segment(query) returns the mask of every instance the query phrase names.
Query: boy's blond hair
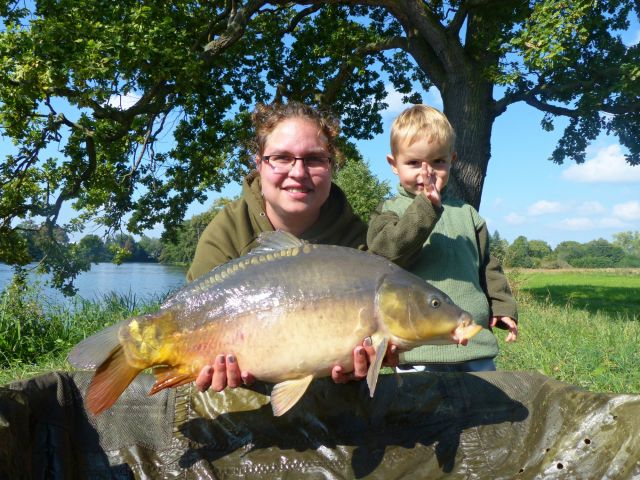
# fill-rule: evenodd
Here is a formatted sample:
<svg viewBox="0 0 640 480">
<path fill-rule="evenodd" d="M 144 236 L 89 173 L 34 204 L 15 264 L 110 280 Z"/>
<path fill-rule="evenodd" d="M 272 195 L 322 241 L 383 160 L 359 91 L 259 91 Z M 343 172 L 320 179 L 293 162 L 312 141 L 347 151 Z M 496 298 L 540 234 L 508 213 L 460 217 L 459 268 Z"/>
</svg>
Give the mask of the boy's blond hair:
<svg viewBox="0 0 640 480">
<path fill-rule="evenodd" d="M 409 145 L 416 141 L 420 136 L 427 136 L 428 142 L 437 141 L 445 145 L 449 145 L 451 154 L 454 150 L 455 138 L 455 131 L 444 114 L 438 110 L 429 106 L 422 104 L 418 104 L 404 110 L 394 121 L 391 128 L 391 149 L 394 156 L 396 155 L 399 144 L 404 141 L 408 141 Z"/>
</svg>

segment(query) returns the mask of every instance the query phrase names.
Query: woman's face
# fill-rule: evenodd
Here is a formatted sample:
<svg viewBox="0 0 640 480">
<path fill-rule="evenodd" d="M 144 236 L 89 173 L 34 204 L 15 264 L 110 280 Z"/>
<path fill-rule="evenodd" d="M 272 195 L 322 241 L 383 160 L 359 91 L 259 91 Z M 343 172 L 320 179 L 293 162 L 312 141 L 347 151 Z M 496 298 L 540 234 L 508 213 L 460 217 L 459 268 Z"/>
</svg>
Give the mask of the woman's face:
<svg viewBox="0 0 640 480">
<path fill-rule="evenodd" d="M 266 213 L 274 228 L 283 230 L 299 235 L 307 229 L 317 220 L 322 206 L 329 196 L 331 185 L 331 164 L 325 169 L 309 169 L 302 160 L 297 160 L 291 169 L 283 173 L 276 173 L 271 165 L 258 156 L 256 158 L 257 168 L 260 174 Z M 327 139 L 315 122 L 302 118 L 292 118 L 280 121 L 267 137 L 262 156 L 277 155 L 290 155 L 296 157 L 321 156 L 329 157 L 329 151 Z"/>
</svg>

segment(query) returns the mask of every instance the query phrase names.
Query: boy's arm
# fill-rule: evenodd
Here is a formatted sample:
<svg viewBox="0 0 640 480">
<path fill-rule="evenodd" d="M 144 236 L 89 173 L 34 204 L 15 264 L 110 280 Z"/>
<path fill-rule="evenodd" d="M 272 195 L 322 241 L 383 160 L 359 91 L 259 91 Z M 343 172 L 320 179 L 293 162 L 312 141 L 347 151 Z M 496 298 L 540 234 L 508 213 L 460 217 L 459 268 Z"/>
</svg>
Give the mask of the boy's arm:
<svg viewBox="0 0 640 480">
<path fill-rule="evenodd" d="M 368 250 L 384 257 L 405 268 L 410 267 L 416 260 L 425 242 L 442 214 L 442 207 L 435 207 L 422 195 L 418 195 L 402 216 L 388 210 L 382 211 L 382 202 L 371 216 L 367 237 Z"/>
<path fill-rule="evenodd" d="M 489 246 L 489 237 L 488 230 L 484 222 L 477 233 L 480 258 L 480 278 L 482 286 L 488 298 L 492 316 L 507 317 L 512 317 L 516 322 L 518 317 L 517 310 L 517 305 L 509 286 L 508 281 L 502 269 L 500 262 L 494 257 L 490 255 Z"/>
</svg>

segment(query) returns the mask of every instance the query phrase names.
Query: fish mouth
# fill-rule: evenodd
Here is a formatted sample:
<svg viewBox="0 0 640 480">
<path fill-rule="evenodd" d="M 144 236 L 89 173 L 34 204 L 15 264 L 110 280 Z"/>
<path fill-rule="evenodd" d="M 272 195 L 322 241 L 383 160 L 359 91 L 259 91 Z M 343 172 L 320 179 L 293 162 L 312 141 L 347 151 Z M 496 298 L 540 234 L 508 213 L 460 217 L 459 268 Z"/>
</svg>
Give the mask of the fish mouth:
<svg viewBox="0 0 640 480">
<path fill-rule="evenodd" d="M 470 338 L 474 336 L 482 330 L 482 326 L 474 323 L 473 319 L 469 316 L 465 314 L 465 317 L 452 332 L 452 340 L 456 343 L 460 345 L 466 346 Z"/>
</svg>

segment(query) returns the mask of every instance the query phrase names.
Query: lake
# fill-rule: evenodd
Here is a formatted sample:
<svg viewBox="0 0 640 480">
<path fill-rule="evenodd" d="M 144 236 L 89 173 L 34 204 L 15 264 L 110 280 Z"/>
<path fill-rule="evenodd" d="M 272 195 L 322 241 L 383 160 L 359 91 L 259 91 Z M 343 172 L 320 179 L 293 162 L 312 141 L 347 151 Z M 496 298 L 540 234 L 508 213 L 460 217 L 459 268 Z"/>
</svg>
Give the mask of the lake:
<svg viewBox="0 0 640 480">
<path fill-rule="evenodd" d="M 78 290 L 77 296 L 89 300 L 100 300 L 110 293 L 125 296 L 132 296 L 139 301 L 160 300 L 170 292 L 179 288 L 185 284 L 186 267 L 171 266 L 154 263 L 125 263 L 118 265 L 111 263 L 92 264 L 91 270 L 81 273 L 77 278 L 74 283 Z M 49 287 L 43 286 L 43 293 L 50 303 L 68 303 L 69 299 L 56 290 Z M 4 289 L 10 281 L 13 273 L 12 268 L 5 264 L 0 264 L 0 290 Z M 39 283 L 43 285 L 50 276 L 32 273 L 29 278 L 31 283 Z"/>
</svg>

